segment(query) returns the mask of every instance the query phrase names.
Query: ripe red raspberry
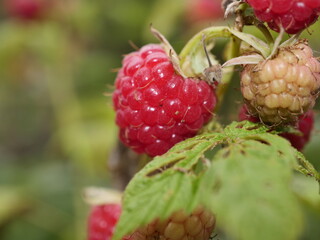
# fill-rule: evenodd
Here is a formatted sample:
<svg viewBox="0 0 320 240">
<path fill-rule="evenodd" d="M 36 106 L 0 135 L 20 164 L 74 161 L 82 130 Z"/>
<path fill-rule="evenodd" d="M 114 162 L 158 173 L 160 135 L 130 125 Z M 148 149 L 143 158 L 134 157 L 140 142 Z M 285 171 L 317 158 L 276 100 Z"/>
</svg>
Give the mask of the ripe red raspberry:
<svg viewBox="0 0 320 240">
<path fill-rule="evenodd" d="M 244 103 L 240 109 L 238 116 L 239 121 L 242 121 L 247 120 L 251 122 L 256 123 L 260 122 L 259 118 L 250 114 L 246 105 Z"/>
<path fill-rule="evenodd" d="M 311 134 L 314 124 L 314 113 L 311 109 L 304 115 L 300 116 L 298 121 L 295 126 L 296 129 L 300 131 L 302 135 L 299 135 L 291 133 L 283 133 L 279 135 L 290 141 L 291 145 L 300 151 L 303 150 L 304 146 L 309 142 Z M 240 121 L 249 120 L 247 121 L 256 122 L 260 122 L 259 118 L 251 115 L 248 110 L 245 104 L 240 109 L 238 117 Z"/>
<path fill-rule="evenodd" d="M 47 9 L 48 4 L 46 0 L 6 0 L 5 3 L 5 7 L 7 11 L 11 16 L 24 20 L 36 20 L 42 18 L 44 14 Z"/>
<path fill-rule="evenodd" d="M 210 120 L 214 108 L 216 104 L 216 99 L 213 88 L 204 81 L 191 78 L 184 78 L 175 72 L 173 65 L 161 46 L 155 44 L 151 44 L 143 47 L 138 51 L 131 53 L 124 58 L 122 67 L 118 73 L 115 84 L 116 88 L 113 94 L 113 101 L 116 112 L 116 122 L 120 129 L 120 138 L 123 143 L 139 153 L 145 152 L 151 156 L 161 155 L 171 148 L 175 144 L 187 138 L 194 136 L 201 127 Z"/>
<path fill-rule="evenodd" d="M 309 142 L 311 133 L 314 125 L 314 112 L 310 110 L 305 115 L 301 116 L 300 117 L 296 127 L 302 134 L 302 136 L 290 133 L 283 133 L 279 135 L 289 140 L 293 147 L 300 151 L 303 150 L 304 146 Z"/>
<path fill-rule="evenodd" d="M 251 6 L 254 10 L 256 16 L 262 21 L 267 22 L 270 28 L 278 32 L 279 32 L 280 26 L 284 26 L 283 27 L 287 33 L 292 34 L 296 33 L 306 28 L 312 24 L 316 21 L 319 15 L 320 11 L 320 0 L 246 0 Z"/>
<path fill-rule="evenodd" d="M 216 20 L 223 17 L 223 13 L 220 0 L 190 0 L 192 1 L 188 1 L 186 15 L 187 20 L 191 23 L 199 21 L 205 21 Z"/>
<path fill-rule="evenodd" d="M 114 230 L 116 224 L 120 216 L 121 212 L 121 205 L 117 204 L 106 204 L 102 205 L 94 206 L 91 211 L 89 218 L 88 225 L 88 240 L 111 240 Z"/>
<path fill-rule="evenodd" d="M 251 114 L 258 116 L 261 121 L 267 124 L 277 124 L 289 123 L 297 121 L 298 116 L 302 115 L 314 106 L 315 101 L 318 96 L 320 85 L 320 63 L 315 57 L 314 59 L 312 50 L 305 41 L 301 41 L 293 46 L 284 48 L 280 48 L 278 53 L 273 59 L 262 61 L 255 65 L 251 64 L 245 66 L 241 76 L 241 89 L 243 96 Z"/>
<path fill-rule="evenodd" d="M 214 215 L 200 207 L 199 207 L 190 214 L 187 214 L 183 211 L 178 211 L 173 214 L 169 219 L 160 221 L 161 220 L 156 220 L 144 227 L 138 229 L 134 233 L 123 238 L 123 240 L 152 240 L 156 239 L 177 240 L 209 240 L 210 236 L 214 229 L 215 225 L 215 219 Z"/>
</svg>

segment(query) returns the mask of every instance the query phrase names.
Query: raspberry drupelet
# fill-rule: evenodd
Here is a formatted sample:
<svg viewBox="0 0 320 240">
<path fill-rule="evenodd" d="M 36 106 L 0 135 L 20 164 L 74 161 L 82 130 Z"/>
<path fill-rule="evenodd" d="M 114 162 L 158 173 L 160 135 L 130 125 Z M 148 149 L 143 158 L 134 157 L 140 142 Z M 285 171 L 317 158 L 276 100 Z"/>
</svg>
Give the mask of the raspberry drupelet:
<svg viewBox="0 0 320 240">
<path fill-rule="evenodd" d="M 123 143 L 139 153 L 146 153 L 151 156 L 161 155 L 168 151 L 173 145 L 187 138 L 192 137 L 197 133 L 199 129 L 211 119 L 216 103 L 216 98 L 213 87 L 203 81 L 193 78 L 185 78 L 175 72 L 173 65 L 169 58 L 161 46 L 157 44 L 149 44 L 136 51 L 125 56 L 122 63 L 122 67 L 118 73 L 115 84 L 116 88 L 113 94 L 113 101 L 116 112 L 116 122 L 120 129 L 120 138 Z"/>
</svg>

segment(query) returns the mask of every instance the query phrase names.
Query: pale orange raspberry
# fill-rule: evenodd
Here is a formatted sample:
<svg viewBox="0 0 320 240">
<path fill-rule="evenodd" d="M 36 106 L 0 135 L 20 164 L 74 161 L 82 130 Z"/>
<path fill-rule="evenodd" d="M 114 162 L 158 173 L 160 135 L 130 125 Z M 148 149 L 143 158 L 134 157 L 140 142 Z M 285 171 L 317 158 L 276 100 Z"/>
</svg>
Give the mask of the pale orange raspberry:
<svg viewBox="0 0 320 240">
<path fill-rule="evenodd" d="M 215 225 L 215 219 L 214 215 L 210 212 L 201 207 L 200 206 L 190 214 L 187 214 L 183 211 L 179 211 L 172 214 L 170 218 L 166 220 L 161 220 L 157 219 L 146 226 L 138 229 L 134 233 L 123 238 L 123 240 L 185 240 L 209 240 L 210 236 L 214 229 Z"/>
<path fill-rule="evenodd" d="M 312 49 L 308 45 L 307 40 L 302 40 L 290 47 L 280 48 L 274 58 L 260 62 L 256 65 L 246 65 L 241 75 L 241 90 L 246 104 L 250 113 L 260 118 L 261 121 L 268 124 L 277 124 L 295 122 L 299 116 L 305 113 L 314 106 L 315 101 L 318 96 L 320 85 L 320 63 L 313 55 Z"/>
</svg>

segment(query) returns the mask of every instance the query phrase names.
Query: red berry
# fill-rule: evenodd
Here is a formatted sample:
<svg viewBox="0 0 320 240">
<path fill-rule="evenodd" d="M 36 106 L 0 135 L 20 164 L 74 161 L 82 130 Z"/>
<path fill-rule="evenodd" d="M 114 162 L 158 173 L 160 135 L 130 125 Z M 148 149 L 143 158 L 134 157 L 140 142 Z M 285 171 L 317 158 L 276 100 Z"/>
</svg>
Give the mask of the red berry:
<svg viewBox="0 0 320 240">
<path fill-rule="evenodd" d="M 220 0 L 190 0 L 192 1 L 188 1 L 186 15 L 187 20 L 192 23 L 192 22 L 201 21 L 206 21 L 215 20 L 223 17 L 223 13 Z"/>
<path fill-rule="evenodd" d="M 303 150 L 304 146 L 309 142 L 312 130 L 314 125 L 314 112 L 310 109 L 307 113 L 299 117 L 299 119 L 295 126 L 296 129 L 300 131 L 303 135 L 299 135 L 291 133 L 283 133 L 279 135 L 290 141 L 291 145 L 300 151 Z M 239 112 L 238 119 L 241 121 L 247 120 L 253 122 L 260 122 L 259 118 L 250 114 L 246 105 L 243 105 L 240 110 Z"/>
<path fill-rule="evenodd" d="M 48 7 L 49 3 L 46 2 L 48 1 L 42 0 L 6 0 L 5 3 L 5 7 L 7 11 L 11 16 L 24 20 L 37 20 L 43 17 L 44 14 Z"/>
<path fill-rule="evenodd" d="M 239 121 L 242 121 L 247 120 L 251 122 L 256 123 L 260 122 L 259 118 L 250 114 L 246 105 L 244 104 L 241 108 L 239 112 L 238 117 Z"/>
<path fill-rule="evenodd" d="M 313 129 L 314 123 L 314 115 L 313 111 L 308 111 L 304 116 L 300 117 L 297 125 L 297 129 L 302 133 L 302 136 L 289 133 L 283 133 L 279 135 L 283 137 L 290 141 L 293 147 L 300 151 L 303 150 L 304 146 L 309 142 L 312 129 Z"/>
<path fill-rule="evenodd" d="M 267 22 L 270 28 L 278 32 L 279 32 L 281 25 L 287 33 L 292 34 L 296 33 L 306 28 L 312 24 L 316 21 L 320 12 L 320 0 L 246 0 L 251 6 L 254 10 L 256 16 L 262 21 Z"/>
<path fill-rule="evenodd" d="M 102 205 L 94 206 L 92 209 L 89 217 L 88 226 L 88 240 L 111 240 L 114 230 L 116 224 L 120 216 L 121 212 L 121 205 L 117 204 L 104 204 L 106 205 Z"/>
<path fill-rule="evenodd" d="M 116 122 L 120 129 L 120 139 L 128 146 L 139 153 L 146 153 L 152 156 L 161 155 L 171 148 L 176 143 L 195 135 L 200 128 L 210 120 L 211 114 L 216 104 L 216 97 L 213 88 L 205 82 L 197 79 L 189 78 L 185 79 L 175 72 L 173 65 L 163 49 L 160 45 L 152 44 L 143 47 L 138 51 L 126 55 L 123 61 L 123 66 L 119 71 L 115 83 L 116 89 L 113 95 L 113 101 L 116 112 Z"/>
</svg>

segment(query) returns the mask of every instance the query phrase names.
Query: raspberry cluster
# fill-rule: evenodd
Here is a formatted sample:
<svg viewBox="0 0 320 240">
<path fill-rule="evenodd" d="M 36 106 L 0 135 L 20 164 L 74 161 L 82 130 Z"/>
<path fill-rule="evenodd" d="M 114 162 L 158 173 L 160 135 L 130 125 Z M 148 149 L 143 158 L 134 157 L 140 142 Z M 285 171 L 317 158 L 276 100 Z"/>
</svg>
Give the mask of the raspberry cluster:
<svg viewBox="0 0 320 240">
<path fill-rule="evenodd" d="M 194 136 L 202 126 L 208 122 L 212 116 L 212 112 L 216 104 L 216 97 L 213 88 L 204 81 L 192 78 L 184 78 L 175 72 L 173 65 L 169 58 L 161 46 L 156 44 L 149 44 L 136 51 L 125 56 L 122 67 L 118 73 L 115 84 L 116 88 L 113 94 L 113 101 L 116 112 L 116 122 L 120 129 L 120 138 L 124 144 L 130 147 L 138 153 L 146 153 L 151 156 L 161 155 L 167 151 L 175 144 L 187 138 Z"/>
<path fill-rule="evenodd" d="M 278 32 L 279 32 L 281 25 L 287 33 L 292 34 L 296 33 L 306 28 L 312 24 L 316 21 L 320 13 L 320 1 L 316 0 L 247 0 L 248 4 L 253 8 L 256 16 L 262 21 L 267 22 L 270 28 Z"/>
<path fill-rule="evenodd" d="M 315 57 L 314 59 L 312 50 L 305 41 L 301 41 L 293 46 L 285 48 L 281 48 L 276 56 L 272 59 L 260 62 L 256 65 L 246 65 L 241 76 L 241 90 L 249 111 L 252 115 L 257 116 L 265 123 L 270 124 L 278 124 L 295 122 L 298 116 L 302 115 L 314 106 L 320 87 L 320 63 Z"/>
<path fill-rule="evenodd" d="M 124 240 L 152 240 L 156 239 L 179 240 L 209 240 L 210 236 L 214 229 L 215 225 L 215 219 L 214 215 L 207 211 L 202 207 L 197 207 L 191 214 L 187 214 L 183 211 L 178 211 L 174 213 L 167 220 L 155 220 L 146 226 L 138 229 L 132 233 L 122 238 Z M 92 211 L 89 217 L 89 224 L 88 222 L 89 231 L 88 240 L 111 240 L 115 226 L 119 218 L 121 211 L 121 206 L 118 204 L 107 204 L 99 206 L 95 206 Z"/>
<path fill-rule="evenodd" d="M 300 135 L 292 133 L 283 133 L 279 135 L 290 141 L 291 145 L 300 151 L 303 150 L 304 146 L 309 142 L 314 124 L 314 113 L 311 109 L 307 113 L 299 117 L 298 121 L 293 127 L 302 133 Z M 240 121 L 249 120 L 247 121 L 253 122 L 255 123 L 260 122 L 260 118 L 252 116 L 249 112 L 246 105 L 243 105 L 240 110 L 239 113 L 238 117 Z"/>
</svg>

